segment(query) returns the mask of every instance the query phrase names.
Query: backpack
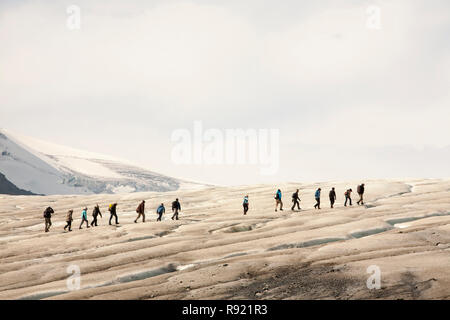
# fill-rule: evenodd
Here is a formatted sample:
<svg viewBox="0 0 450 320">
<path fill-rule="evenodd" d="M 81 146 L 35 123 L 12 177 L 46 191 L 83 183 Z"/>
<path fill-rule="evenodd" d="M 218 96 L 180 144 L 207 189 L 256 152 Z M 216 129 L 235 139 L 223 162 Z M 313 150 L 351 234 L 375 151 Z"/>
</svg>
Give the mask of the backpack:
<svg viewBox="0 0 450 320">
<path fill-rule="evenodd" d="M 292 195 L 292 199 L 296 199 L 297 198 L 296 193 L 293 193 Z"/>
<path fill-rule="evenodd" d="M 361 184 L 360 186 L 359 184 L 357 188 L 357 193 L 360 194 L 361 194 L 362 188 Z"/>
<path fill-rule="evenodd" d="M 43 216 L 46 218 L 50 218 L 52 213 L 54 212 L 52 208 L 50 207 L 48 207 L 44 212 Z"/>
<path fill-rule="evenodd" d="M 177 207 L 177 203 L 178 202 L 174 201 L 172 203 L 172 209 L 176 209 Z"/>
<path fill-rule="evenodd" d="M 157 212 L 158 214 L 162 212 L 164 208 L 165 207 L 159 206 L 157 210 Z"/>
</svg>

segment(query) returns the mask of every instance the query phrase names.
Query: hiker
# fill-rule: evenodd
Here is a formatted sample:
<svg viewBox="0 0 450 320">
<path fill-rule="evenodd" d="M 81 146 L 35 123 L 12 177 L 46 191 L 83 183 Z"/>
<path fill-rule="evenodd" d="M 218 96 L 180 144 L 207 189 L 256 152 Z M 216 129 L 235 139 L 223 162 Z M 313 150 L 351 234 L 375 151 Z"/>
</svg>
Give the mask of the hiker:
<svg viewBox="0 0 450 320">
<path fill-rule="evenodd" d="M 85 207 L 82 212 L 82 221 L 81 221 L 79 229 L 82 229 L 82 226 L 85 221 L 88 229 L 90 227 L 89 224 L 87 217 L 87 207 Z"/>
<path fill-rule="evenodd" d="M 279 203 L 280 205 L 280 211 L 283 211 L 283 204 L 281 198 L 282 200 L 282 194 L 280 189 L 278 189 L 275 196 L 276 203 L 275 212 L 277 211 L 278 205 Z"/>
<path fill-rule="evenodd" d="M 116 226 L 118 223 L 119 225 L 118 218 L 116 211 L 117 203 L 112 203 L 114 204 L 110 204 L 109 209 L 108 209 L 110 213 L 109 225 L 111 225 L 111 221 L 114 216 L 115 218 L 115 222 Z"/>
<path fill-rule="evenodd" d="M 316 203 L 314 206 L 315 209 L 321 209 L 320 206 L 320 202 L 321 188 L 318 188 L 315 193 L 315 197 Z"/>
<path fill-rule="evenodd" d="M 301 210 L 299 203 L 301 201 L 299 197 L 299 189 L 297 189 L 295 193 L 292 194 L 292 200 L 293 204 L 291 210 L 292 211 L 294 211 L 295 206 L 297 205 L 299 211 L 300 210 Z"/>
<path fill-rule="evenodd" d="M 247 194 L 244 198 L 243 204 L 244 214 L 245 215 L 247 214 L 249 207 L 249 197 Z"/>
<path fill-rule="evenodd" d="M 365 184 L 363 183 L 357 187 L 357 192 L 359 196 L 359 200 L 357 202 L 358 205 L 364 205 L 363 198 Z"/>
<path fill-rule="evenodd" d="M 159 215 L 157 219 L 157 221 L 161 221 L 162 216 L 165 212 L 165 208 L 163 203 L 161 203 L 161 204 L 157 209 L 157 214 Z"/>
<path fill-rule="evenodd" d="M 54 212 L 54 211 L 51 207 L 47 207 L 44 212 L 43 215 L 43 216 L 45 220 L 45 232 L 49 232 L 49 230 L 52 224 L 51 221 L 51 216 Z"/>
<path fill-rule="evenodd" d="M 142 200 L 142 201 L 138 206 L 136 209 L 136 211 L 138 214 L 137 218 L 135 219 L 134 223 L 137 223 L 137 221 L 142 215 L 143 221 L 144 224 L 145 220 L 145 200 Z"/>
<path fill-rule="evenodd" d="M 65 227 L 64 228 L 65 231 L 67 227 L 69 232 L 72 231 L 71 226 L 73 220 L 72 215 L 73 215 L 73 211 L 74 210 L 70 209 L 67 214 L 66 217 L 66 223 L 67 223 Z"/>
<path fill-rule="evenodd" d="M 336 200 L 336 194 L 335 189 L 333 186 L 329 193 L 329 197 L 331 205 L 331 208 L 334 208 L 334 204 Z"/>
<path fill-rule="evenodd" d="M 97 218 L 99 214 L 102 219 L 102 215 L 100 211 L 99 205 L 97 204 L 94 208 L 92 213 L 93 219 L 91 223 L 91 226 L 98 226 L 97 222 Z"/>
<path fill-rule="evenodd" d="M 352 189 L 349 189 L 344 193 L 345 197 L 345 202 L 344 206 L 347 206 L 347 202 L 348 200 L 351 207 L 352 205 L 352 201 L 351 197 Z"/>
<path fill-rule="evenodd" d="M 174 213 L 171 219 L 174 220 L 174 219 L 179 220 L 178 215 L 181 210 L 181 205 L 178 198 L 176 198 L 176 200 L 172 202 L 172 210 Z"/>
</svg>

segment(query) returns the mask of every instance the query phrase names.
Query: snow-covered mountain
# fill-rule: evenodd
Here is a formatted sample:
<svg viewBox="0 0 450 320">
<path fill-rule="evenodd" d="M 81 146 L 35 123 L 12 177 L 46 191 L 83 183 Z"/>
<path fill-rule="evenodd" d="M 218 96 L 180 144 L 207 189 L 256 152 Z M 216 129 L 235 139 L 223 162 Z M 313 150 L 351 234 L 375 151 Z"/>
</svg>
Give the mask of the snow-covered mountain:
<svg viewBox="0 0 450 320">
<path fill-rule="evenodd" d="M 116 193 L 150 191 L 173 191 L 190 183 L 144 169 L 127 162 L 104 155 L 79 150 L 54 144 L 17 134 L 5 129 L 0 129 L 0 173 L 4 175 L 6 179 L 20 189 L 37 194 L 81 194 L 104 193 Z"/>
</svg>

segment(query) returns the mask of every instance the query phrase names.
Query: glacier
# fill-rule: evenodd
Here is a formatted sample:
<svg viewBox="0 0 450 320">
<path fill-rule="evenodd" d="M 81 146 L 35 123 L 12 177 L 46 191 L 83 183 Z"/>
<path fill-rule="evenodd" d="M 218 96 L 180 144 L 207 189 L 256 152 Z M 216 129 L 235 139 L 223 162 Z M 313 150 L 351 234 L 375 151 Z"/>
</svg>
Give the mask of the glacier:
<svg viewBox="0 0 450 320">
<path fill-rule="evenodd" d="M 127 161 L 96 153 L 88 152 L 47 142 L 15 133 L 5 129 L 0 129 L 0 171 L 6 178 L 18 188 L 29 191 L 36 194 L 49 195 L 85 194 L 146 192 L 151 191 L 162 192 L 179 190 L 182 186 L 197 184 L 166 176 L 135 165 Z"/>
</svg>

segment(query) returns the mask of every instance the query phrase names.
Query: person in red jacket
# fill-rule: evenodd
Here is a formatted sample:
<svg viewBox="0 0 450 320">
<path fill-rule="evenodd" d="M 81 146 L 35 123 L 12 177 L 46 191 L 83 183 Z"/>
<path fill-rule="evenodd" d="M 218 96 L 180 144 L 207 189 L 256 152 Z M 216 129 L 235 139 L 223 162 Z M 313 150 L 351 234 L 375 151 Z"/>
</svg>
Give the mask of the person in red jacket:
<svg viewBox="0 0 450 320">
<path fill-rule="evenodd" d="M 357 192 L 359 196 L 359 199 L 357 203 L 359 205 L 364 205 L 363 196 L 365 189 L 365 184 L 363 183 L 357 187 Z"/>
<path fill-rule="evenodd" d="M 344 196 L 345 194 L 345 202 L 344 206 L 347 206 L 347 201 L 349 201 L 349 205 L 352 206 L 352 201 L 351 197 L 352 189 L 348 189 L 345 193 Z"/>
<path fill-rule="evenodd" d="M 68 228 L 69 233 L 71 231 L 72 231 L 71 227 L 73 219 L 73 211 L 74 210 L 70 209 L 67 214 L 66 217 L 66 223 L 67 223 L 64 228 L 65 231 Z"/>
<path fill-rule="evenodd" d="M 138 215 L 134 222 L 137 223 L 137 221 L 142 215 L 143 221 L 144 223 L 145 221 L 145 200 L 142 200 L 142 201 L 137 208 L 136 211 L 138 214 Z"/>
</svg>

